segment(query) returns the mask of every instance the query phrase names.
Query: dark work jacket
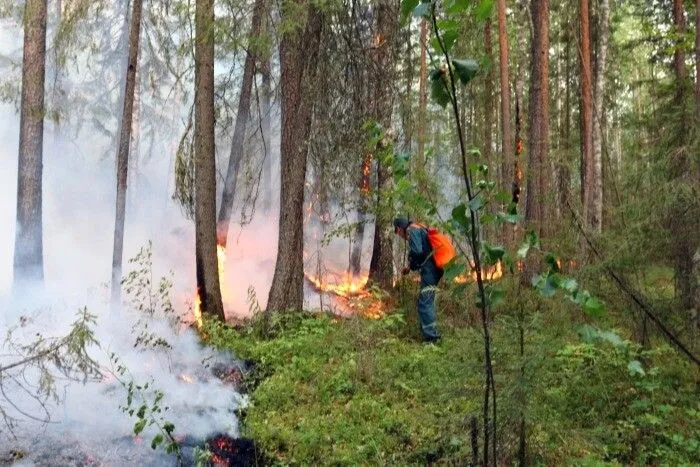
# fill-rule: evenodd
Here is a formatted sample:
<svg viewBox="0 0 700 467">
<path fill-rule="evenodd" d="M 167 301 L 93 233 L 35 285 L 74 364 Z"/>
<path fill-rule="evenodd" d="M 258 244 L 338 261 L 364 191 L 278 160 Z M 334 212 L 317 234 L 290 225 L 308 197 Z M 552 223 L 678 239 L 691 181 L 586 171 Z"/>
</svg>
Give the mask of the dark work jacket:
<svg viewBox="0 0 700 467">
<path fill-rule="evenodd" d="M 436 285 L 442 276 L 443 271 L 437 268 L 432 258 L 432 248 L 428 240 L 427 229 L 411 224 L 407 229 L 407 238 L 409 250 L 408 256 L 410 269 L 414 271 L 420 270 L 421 280 L 424 284 L 432 285 Z"/>
</svg>

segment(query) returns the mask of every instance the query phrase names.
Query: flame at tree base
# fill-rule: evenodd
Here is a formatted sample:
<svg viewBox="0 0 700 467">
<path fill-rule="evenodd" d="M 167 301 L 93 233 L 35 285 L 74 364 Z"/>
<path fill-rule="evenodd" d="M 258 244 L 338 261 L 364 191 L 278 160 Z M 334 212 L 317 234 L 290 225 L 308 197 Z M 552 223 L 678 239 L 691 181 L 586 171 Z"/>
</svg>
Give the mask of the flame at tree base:
<svg viewBox="0 0 700 467">
<path fill-rule="evenodd" d="M 228 289 L 224 286 L 225 282 L 225 271 L 226 251 L 224 246 L 217 244 L 217 266 L 222 299 L 222 301 L 226 301 L 229 298 Z M 199 290 L 197 290 L 193 304 L 193 312 L 194 322 L 198 329 L 201 329 L 203 325 L 202 309 L 201 304 L 202 304 Z"/>
</svg>

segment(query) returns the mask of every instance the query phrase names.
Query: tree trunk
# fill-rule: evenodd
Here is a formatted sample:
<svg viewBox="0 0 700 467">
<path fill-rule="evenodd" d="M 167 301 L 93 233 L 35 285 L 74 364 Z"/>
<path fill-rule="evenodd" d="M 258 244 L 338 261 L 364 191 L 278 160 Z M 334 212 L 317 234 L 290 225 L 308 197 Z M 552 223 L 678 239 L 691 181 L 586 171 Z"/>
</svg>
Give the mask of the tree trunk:
<svg viewBox="0 0 700 467">
<path fill-rule="evenodd" d="M 587 227 L 591 227 L 593 207 L 592 195 L 595 182 L 595 166 L 593 158 L 592 110 L 591 93 L 591 64 L 589 18 L 589 0 L 579 0 L 579 17 L 580 25 L 579 58 L 581 78 L 580 113 L 581 143 L 581 197 L 583 209 L 583 217 Z"/>
<path fill-rule="evenodd" d="M 692 218 L 684 212 L 688 205 L 678 200 L 673 203 L 669 210 L 668 225 L 674 240 L 672 247 L 672 256 L 674 264 L 676 288 L 681 307 L 685 310 L 693 309 L 696 304 L 696 290 L 697 286 L 693 272 L 693 257 L 698 246 L 697 236 L 698 228 L 697 220 Z M 675 148 L 670 155 L 670 179 L 675 183 L 692 183 L 689 162 L 690 129 L 686 109 L 687 92 L 685 56 L 682 40 L 678 38 L 674 50 L 673 69 L 676 82 L 676 91 L 673 102 L 677 118 L 677 131 L 674 143 Z M 685 33 L 686 27 L 682 0 L 673 0 L 673 21 L 674 31 L 679 38 Z"/>
<path fill-rule="evenodd" d="M 571 182 L 571 176 L 569 162 L 571 155 L 571 60 L 571 35 L 569 29 L 569 22 L 565 23 L 564 42 L 564 99 L 563 122 L 562 126 L 563 152 L 562 150 L 564 160 L 559 163 L 557 176 L 558 184 L 558 205 L 563 207 L 570 203 L 569 194 Z"/>
<path fill-rule="evenodd" d="M 44 99 L 47 5 L 46 0 L 26 0 L 24 22 L 25 27 L 22 70 L 22 80 L 18 166 L 17 205 L 14 262 L 14 278 L 15 286 L 27 281 L 43 281 L 42 202 L 43 141 Z"/>
<path fill-rule="evenodd" d="M 504 190 L 508 190 L 510 184 L 513 179 L 510 168 L 512 166 L 514 155 L 511 131 L 510 103 L 511 101 L 509 76 L 508 39 L 506 24 L 506 4 L 505 0 L 499 0 L 497 5 L 498 11 L 499 56 L 499 74 L 500 78 L 501 112 L 502 152 L 502 177 Z"/>
<path fill-rule="evenodd" d="M 588 222 L 590 229 L 598 233 L 602 232 L 603 210 L 603 172 L 602 167 L 603 161 L 602 148 L 604 116 L 605 90 L 605 76 L 609 29 L 608 25 L 609 19 L 609 0 L 600 0 L 598 16 L 598 38 L 595 57 L 596 67 L 594 94 L 594 104 L 593 108 L 595 113 L 593 120 L 593 165 L 591 173 L 592 179 L 588 185 L 591 190 L 590 197 L 590 204 L 588 214 Z"/>
<path fill-rule="evenodd" d="M 367 207 L 369 192 L 372 157 L 372 153 L 367 153 L 363 158 L 361 169 L 361 174 L 359 190 L 360 192 L 360 199 L 357 214 L 357 224 L 354 232 L 351 252 L 349 264 L 349 272 L 352 277 L 357 277 L 361 270 L 361 257 L 365 231 Z"/>
<path fill-rule="evenodd" d="M 428 34 L 428 22 L 424 17 L 421 21 L 420 38 L 420 62 L 419 85 L 419 94 L 417 144 L 417 165 L 421 168 L 425 168 L 425 142 L 426 138 L 425 133 L 426 118 L 427 98 L 427 70 L 426 53 Z"/>
<path fill-rule="evenodd" d="M 696 117 L 697 121 L 696 125 L 700 125 L 700 0 L 696 0 L 695 19 L 696 32 L 695 39 L 695 61 L 696 65 L 695 70 L 696 77 L 695 90 L 695 103 Z"/>
<path fill-rule="evenodd" d="M 530 124 L 528 129 L 529 149 L 528 174 L 526 182 L 526 219 L 532 228 L 542 235 L 546 221 L 545 197 L 547 180 L 545 174 L 547 166 L 549 139 L 549 94 L 548 90 L 549 66 L 549 4 L 548 0 L 531 0 L 531 15 L 533 23 L 533 34 L 531 48 L 531 71 L 529 105 Z"/>
<path fill-rule="evenodd" d="M 270 57 L 266 57 L 261 64 L 262 86 L 261 132 L 264 161 L 263 166 L 263 191 L 264 195 L 263 206 L 264 213 L 269 213 L 271 209 L 274 194 L 273 194 L 272 171 L 273 167 L 272 154 L 271 128 L 272 96 L 271 71 Z"/>
<path fill-rule="evenodd" d="M 195 187 L 196 269 L 197 283 L 202 312 L 225 320 L 219 281 L 216 239 L 216 182 L 215 151 L 214 86 L 214 7 L 213 0 L 197 0 L 195 19 Z"/>
<path fill-rule="evenodd" d="M 306 7 L 307 14 L 305 27 L 285 32 L 280 43 L 281 88 L 282 98 L 281 118 L 282 122 L 281 137 L 281 181 L 278 249 L 275 270 L 267 304 L 267 311 L 278 310 L 301 309 L 303 305 L 303 243 L 304 193 L 309 136 L 311 127 L 312 107 L 312 97 L 304 90 L 311 88 L 315 78 L 322 26 L 321 13 L 305 0 L 299 0 L 289 5 L 283 5 L 282 14 L 283 21 L 291 15 L 298 16 L 299 8 Z"/>
<path fill-rule="evenodd" d="M 226 246 L 237 182 L 240 165 L 246 147 L 245 142 L 247 124 L 249 119 L 250 105 L 252 86 L 256 68 L 257 57 L 254 40 L 260 36 L 262 19 L 266 8 L 266 2 L 262 0 L 256 0 L 254 7 L 250 35 L 244 67 L 235 126 L 231 147 L 227 173 L 225 179 L 222 197 L 217 223 L 217 243 L 222 246 Z"/>
<path fill-rule="evenodd" d="M 398 26 L 399 16 L 398 3 L 391 0 L 379 0 L 376 10 L 377 26 L 377 32 L 375 36 L 375 66 L 376 74 L 379 78 L 374 80 L 374 116 L 386 132 L 390 129 L 393 104 L 393 90 L 391 83 L 396 61 L 394 52 L 395 36 Z M 373 251 L 370 263 L 369 282 L 374 283 L 385 289 L 393 288 L 393 228 L 391 224 L 391 201 L 385 198 L 391 183 L 391 177 L 388 169 L 377 156 L 377 194 L 378 208 L 376 214 Z"/>
<path fill-rule="evenodd" d="M 484 158 L 491 171 L 495 174 L 496 172 L 495 168 L 492 164 L 493 124 L 493 96 L 494 92 L 493 75 L 492 67 L 489 66 L 486 73 L 483 97 L 484 113 L 484 125 L 483 129 L 484 139 Z M 485 20 L 484 29 L 484 39 L 485 55 L 489 63 L 493 63 L 492 36 L 492 24 L 491 17 Z"/>
<path fill-rule="evenodd" d="M 136 72 L 138 65 L 138 56 L 141 18 L 142 14 L 142 0 L 134 0 L 130 27 L 128 61 L 126 71 L 124 102 L 122 110 L 121 129 L 117 153 L 117 171 L 116 202 L 112 267 L 111 302 L 113 306 L 119 305 L 121 298 L 121 280 L 126 200 L 127 183 L 133 112 L 136 77 Z"/>
</svg>

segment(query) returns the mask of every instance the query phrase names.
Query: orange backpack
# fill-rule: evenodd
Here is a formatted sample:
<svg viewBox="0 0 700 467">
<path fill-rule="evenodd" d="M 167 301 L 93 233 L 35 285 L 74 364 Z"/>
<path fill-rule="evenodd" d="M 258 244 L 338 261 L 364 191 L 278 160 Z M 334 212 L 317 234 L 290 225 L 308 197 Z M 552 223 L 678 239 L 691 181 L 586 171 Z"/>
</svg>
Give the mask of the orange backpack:
<svg viewBox="0 0 700 467">
<path fill-rule="evenodd" d="M 442 269 L 456 256 L 456 251 L 448 235 L 444 234 L 434 227 L 427 227 L 418 223 L 413 224 L 419 227 L 426 229 L 429 243 L 433 251 L 432 258 L 437 268 Z"/>
</svg>

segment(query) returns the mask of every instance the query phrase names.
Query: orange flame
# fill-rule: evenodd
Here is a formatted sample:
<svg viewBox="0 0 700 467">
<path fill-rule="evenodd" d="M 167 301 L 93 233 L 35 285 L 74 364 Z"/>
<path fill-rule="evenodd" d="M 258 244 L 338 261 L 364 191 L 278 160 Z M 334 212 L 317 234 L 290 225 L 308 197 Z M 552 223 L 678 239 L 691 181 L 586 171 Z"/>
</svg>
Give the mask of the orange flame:
<svg viewBox="0 0 700 467">
<path fill-rule="evenodd" d="M 503 275 L 502 263 L 500 261 L 492 267 L 486 268 L 487 269 L 482 268 L 482 279 L 486 281 L 492 281 L 500 279 Z M 464 284 L 474 282 L 477 280 L 477 274 L 475 269 L 474 271 L 474 266 L 472 264 L 472 271 L 458 276 L 453 281 L 458 284 Z"/>
<path fill-rule="evenodd" d="M 220 282 L 220 286 L 222 297 L 224 301 L 228 298 L 228 289 L 222 285 L 224 284 L 225 273 L 226 251 L 224 246 L 217 244 L 217 266 Z M 194 321 L 198 329 L 202 329 L 203 322 L 201 304 L 201 298 L 198 289 L 193 304 L 193 309 Z"/>
<path fill-rule="evenodd" d="M 305 277 L 318 291 L 331 293 L 343 297 L 366 295 L 370 294 L 364 289 L 368 279 L 368 274 L 363 274 L 358 277 L 353 277 L 353 275 L 349 273 L 345 273 L 342 279 L 337 281 L 329 282 L 323 277 L 318 277 L 305 273 Z"/>
</svg>

